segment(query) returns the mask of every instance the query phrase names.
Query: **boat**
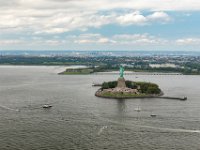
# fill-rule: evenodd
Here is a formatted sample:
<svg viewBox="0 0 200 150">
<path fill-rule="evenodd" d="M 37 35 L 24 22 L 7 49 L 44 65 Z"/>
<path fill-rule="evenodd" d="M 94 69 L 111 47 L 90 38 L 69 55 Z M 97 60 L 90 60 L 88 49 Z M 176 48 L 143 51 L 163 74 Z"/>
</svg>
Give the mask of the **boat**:
<svg viewBox="0 0 200 150">
<path fill-rule="evenodd" d="M 182 98 L 184 99 L 181 100 L 187 100 L 187 97 L 186 96 Z"/>
<path fill-rule="evenodd" d="M 141 109 L 138 105 L 138 107 L 134 109 L 135 111 L 140 112 L 141 110 Z"/>
<path fill-rule="evenodd" d="M 46 108 L 51 108 L 52 106 L 53 105 L 46 104 L 41 107 Z"/>
<path fill-rule="evenodd" d="M 152 117 L 156 117 L 158 115 L 154 114 L 149 115 Z"/>
</svg>

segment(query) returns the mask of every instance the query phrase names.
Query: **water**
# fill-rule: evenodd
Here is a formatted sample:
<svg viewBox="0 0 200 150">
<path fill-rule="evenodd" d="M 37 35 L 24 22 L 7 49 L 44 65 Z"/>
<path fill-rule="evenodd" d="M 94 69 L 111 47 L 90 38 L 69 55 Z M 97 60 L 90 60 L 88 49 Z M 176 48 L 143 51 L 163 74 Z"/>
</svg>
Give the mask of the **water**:
<svg viewBox="0 0 200 150">
<path fill-rule="evenodd" d="M 125 79 L 155 82 L 159 84 L 161 88 L 167 96 L 187 96 L 188 100 L 184 101 L 157 99 L 144 99 L 122 100 L 103 99 L 95 97 L 94 94 L 98 87 L 91 87 L 93 82 L 97 83 L 117 79 L 116 75 L 58 75 L 56 73 L 64 69 L 63 67 L 34 67 L 0 66 L 0 149 L 5 150 L 9 150 L 13 149 L 20 150 L 28 150 L 32 149 L 39 150 L 87 149 L 125 149 L 143 150 L 166 149 L 196 150 L 200 149 L 200 86 L 200 76 L 173 76 L 169 75 L 153 76 L 137 75 L 138 79 L 133 75 L 126 75 Z M 48 110 L 44 110 L 41 106 L 48 103 L 54 106 Z M 134 111 L 139 105 L 141 109 L 141 112 Z M 154 118 L 150 116 L 152 113 L 158 116 Z"/>
</svg>

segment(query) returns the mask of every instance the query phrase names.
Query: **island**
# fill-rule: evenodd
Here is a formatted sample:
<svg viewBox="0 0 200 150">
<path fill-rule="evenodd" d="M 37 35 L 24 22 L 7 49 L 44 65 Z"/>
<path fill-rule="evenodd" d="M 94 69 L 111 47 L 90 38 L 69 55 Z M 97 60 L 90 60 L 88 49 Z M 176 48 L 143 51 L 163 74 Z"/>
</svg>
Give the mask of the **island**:
<svg viewBox="0 0 200 150">
<path fill-rule="evenodd" d="M 139 82 L 131 81 L 127 80 L 127 82 L 124 77 L 124 69 L 121 65 L 120 67 L 120 76 L 117 81 L 104 82 L 101 86 L 101 87 L 95 94 L 95 96 L 99 97 L 110 98 L 122 99 L 131 98 L 148 98 L 159 97 L 163 95 L 163 93 L 157 84 L 153 83 L 145 82 Z"/>
<path fill-rule="evenodd" d="M 75 69 L 67 69 L 64 71 L 58 74 L 61 75 L 85 75 L 93 73 L 93 69 L 87 68 L 75 68 L 77 69 L 73 68 Z"/>
</svg>

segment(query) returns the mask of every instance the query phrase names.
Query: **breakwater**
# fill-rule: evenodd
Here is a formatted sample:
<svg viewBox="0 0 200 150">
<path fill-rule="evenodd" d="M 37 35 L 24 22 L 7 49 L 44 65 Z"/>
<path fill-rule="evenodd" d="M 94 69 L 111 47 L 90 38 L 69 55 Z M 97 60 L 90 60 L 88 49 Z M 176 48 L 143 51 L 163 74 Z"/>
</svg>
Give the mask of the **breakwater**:
<svg viewBox="0 0 200 150">
<path fill-rule="evenodd" d="M 157 98 L 168 99 L 177 100 L 186 101 L 187 99 L 187 97 L 176 97 L 164 96 L 160 96 L 158 97 L 154 97 Z"/>
<path fill-rule="evenodd" d="M 100 83 L 93 83 L 92 86 L 102 86 L 102 84 Z"/>
</svg>

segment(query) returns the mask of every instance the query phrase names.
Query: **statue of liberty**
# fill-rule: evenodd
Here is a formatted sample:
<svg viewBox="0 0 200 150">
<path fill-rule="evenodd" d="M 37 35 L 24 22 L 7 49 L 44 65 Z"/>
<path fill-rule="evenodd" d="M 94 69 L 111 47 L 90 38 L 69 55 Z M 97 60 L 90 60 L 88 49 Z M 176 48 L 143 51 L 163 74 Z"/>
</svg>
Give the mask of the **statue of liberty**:
<svg viewBox="0 0 200 150">
<path fill-rule="evenodd" d="M 120 66 L 120 77 L 123 78 L 124 74 L 124 67 L 122 66 Z"/>
</svg>

